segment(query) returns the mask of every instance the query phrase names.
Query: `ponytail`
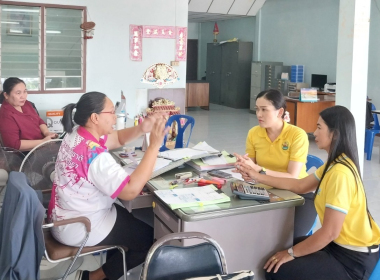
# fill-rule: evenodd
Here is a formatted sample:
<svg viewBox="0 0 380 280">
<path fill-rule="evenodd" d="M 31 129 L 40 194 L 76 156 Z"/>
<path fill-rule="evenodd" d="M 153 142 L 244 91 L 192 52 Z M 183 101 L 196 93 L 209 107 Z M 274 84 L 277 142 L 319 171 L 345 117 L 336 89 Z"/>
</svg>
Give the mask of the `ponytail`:
<svg viewBox="0 0 380 280">
<path fill-rule="evenodd" d="M 5 93 L 6 92 L 2 91 L 0 97 L 0 104 L 3 104 L 3 102 L 5 99 L 4 95 Z"/>
<path fill-rule="evenodd" d="M 62 124 L 64 128 L 64 131 L 70 133 L 73 131 L 74 124 L 73 119 L 73 111 L 76 106 L 76 104 L 74 103 L 70 103 L 63 108 L 64 110 L 63 118 L 62 119 Z"/>
</svg>

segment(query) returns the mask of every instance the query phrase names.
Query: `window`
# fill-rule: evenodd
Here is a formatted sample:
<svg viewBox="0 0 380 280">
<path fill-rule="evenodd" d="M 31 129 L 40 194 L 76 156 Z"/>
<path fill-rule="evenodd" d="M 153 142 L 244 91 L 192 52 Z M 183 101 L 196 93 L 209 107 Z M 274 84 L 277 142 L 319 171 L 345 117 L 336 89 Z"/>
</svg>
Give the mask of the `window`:
<svg viewBox="0 0 380 280">
<path fill-rule="evenodd" d="M 80 26 L 85 20 L 86 11 L 84 7 L 64 6 L 45 4 L 17 5 L 15 2 L 4 2 L 0 6 L 1 31 L 0 44 L 1 48 L 0 57 L 0 70 L 1 82 L 10 77 L 18 77 L 24 80 L 29 91 L 33 93 L 64 93 L 85 92 L 85 56 L 86 42 L 83 38 L 83 33 Z"/>
</svg>

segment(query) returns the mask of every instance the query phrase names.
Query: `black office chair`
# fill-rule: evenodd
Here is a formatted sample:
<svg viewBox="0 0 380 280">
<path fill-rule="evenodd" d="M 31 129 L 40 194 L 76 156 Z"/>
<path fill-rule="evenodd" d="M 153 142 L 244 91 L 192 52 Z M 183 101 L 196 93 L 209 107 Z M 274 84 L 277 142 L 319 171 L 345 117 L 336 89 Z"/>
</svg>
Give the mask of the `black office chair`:
<svg viewBox="0 0 380 280">
<path fill-rule="evenodd" d="M 205 234 L 197 232 L 184 232 L 178 233 L 168 234 L 156 241 L 149 251 L 142 271 L 142 280 L 176 280 L 185 279 L 193 277 L 210 276 L 214 276 L 218 274 L 227 274 L 227 267 L 223 249 L 211 237 Z M 186 247 L 173 246 L 164 244 L 173 240 L 188 239 L 195 239 L 193 238 L 206 240 L 208 242 Z"/>
</svg>

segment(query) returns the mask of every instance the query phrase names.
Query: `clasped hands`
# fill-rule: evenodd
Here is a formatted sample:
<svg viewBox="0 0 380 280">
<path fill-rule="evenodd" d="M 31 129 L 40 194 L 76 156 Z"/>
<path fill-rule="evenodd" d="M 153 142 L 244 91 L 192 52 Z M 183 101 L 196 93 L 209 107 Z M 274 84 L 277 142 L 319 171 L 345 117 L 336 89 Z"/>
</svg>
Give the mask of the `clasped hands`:
<svg viewBox="0 0 380 280">
<path fill-rule="evenodd" d="M 246 155 L 241 155 L 234 153 L 234 157 L 235 156 L 237 160 L 235 164 L 236 169 L 235 172 L 237 172 L 241 174 L 244 180 L 249 182 L 252 181 L 258 182 L 258 180 L 257 176 L 262 168 L 258 165 L 253 162 L 253 160 Z"/>
</svg>

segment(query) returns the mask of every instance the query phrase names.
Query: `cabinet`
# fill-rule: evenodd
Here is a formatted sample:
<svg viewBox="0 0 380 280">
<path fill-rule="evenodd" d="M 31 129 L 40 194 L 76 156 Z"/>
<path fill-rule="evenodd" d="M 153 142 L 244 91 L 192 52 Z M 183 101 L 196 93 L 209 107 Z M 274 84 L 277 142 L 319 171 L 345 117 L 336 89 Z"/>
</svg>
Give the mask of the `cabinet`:
<svg viewBox="0 0 380 280">
<path fill-rule="evenodd" d="M 186 86 L 186 108 L 191 107 L 196 107 L 200 106 L 203 109 L 209 110 L 209 85 L 210 84 L 205 81 L 187 81 Z"/>
<path fill-rule="evenodd" d="M 232 42 L 219 45 L 211 43 L 207 44 L 207 54 L 206 79 L 209 84 L 210 103 L 218 104 L 236 108 L 248 108 L 249 105 L 250 91 L 251 65 L 253 49 L 253 42 Z"/>
<path fill-rule="evenodd" d="M 276 62 L 260 61 L 256 61 L 251 63 L 251 78 L 250 99 L 250 112 L 253 113 L 255 112 L 255 101 L 258 94 L 262 91 L 266 89 L 265 84 L 266 80 L 265 71 L 265 66 L 268 65 L 278 65 L 282 66 L 284 64 L 281 62 Z"/>
</svg>

